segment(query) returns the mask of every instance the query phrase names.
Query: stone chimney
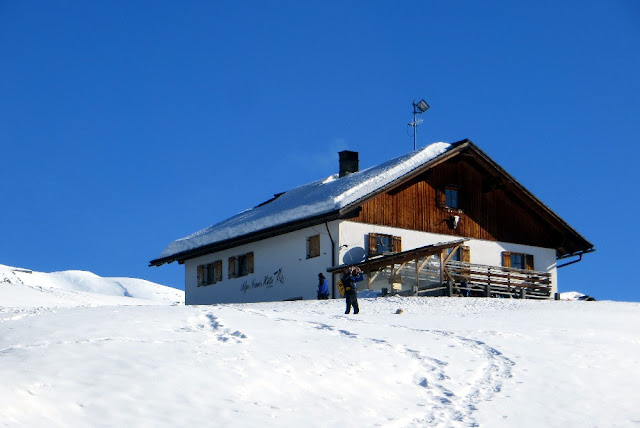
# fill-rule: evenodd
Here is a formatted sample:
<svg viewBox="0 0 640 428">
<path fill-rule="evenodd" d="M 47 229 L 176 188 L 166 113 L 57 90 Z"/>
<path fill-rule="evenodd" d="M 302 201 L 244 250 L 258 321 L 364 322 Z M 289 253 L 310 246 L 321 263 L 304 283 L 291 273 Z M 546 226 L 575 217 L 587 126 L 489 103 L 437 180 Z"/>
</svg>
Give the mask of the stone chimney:
<svg viewBox="0 0 640 428">
<path fill-rule="evenodd" d="M 339 152 L 339 162 L 340 166 L 339 173 L 339 177 L 343 177 L 354 172 L 358 172 L 359 166 L 358 152 L 355 152 L 346 150 Z"/>
</svg>

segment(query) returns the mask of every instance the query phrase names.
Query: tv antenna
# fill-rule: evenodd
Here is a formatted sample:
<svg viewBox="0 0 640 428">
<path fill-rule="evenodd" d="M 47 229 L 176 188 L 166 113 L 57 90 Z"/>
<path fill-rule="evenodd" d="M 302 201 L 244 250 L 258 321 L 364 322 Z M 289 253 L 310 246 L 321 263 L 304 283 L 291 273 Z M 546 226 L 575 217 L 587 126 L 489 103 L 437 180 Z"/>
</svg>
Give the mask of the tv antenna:
<svg viewBox="0 0 640 428">
<path fill-rule="evenodd" d="M 421 114 L 427 111 L 430 107 L 423 98 L 422 100 L 417 103 L 414 100 L 413 105 L 413 122 L 409 123 L 408 125 L 413 127 L 414 131 L 414 152 L 417 148 L 417 126 L 424 121 L 421 119 L 417 119 L 417 114 Z"/>
</svg>

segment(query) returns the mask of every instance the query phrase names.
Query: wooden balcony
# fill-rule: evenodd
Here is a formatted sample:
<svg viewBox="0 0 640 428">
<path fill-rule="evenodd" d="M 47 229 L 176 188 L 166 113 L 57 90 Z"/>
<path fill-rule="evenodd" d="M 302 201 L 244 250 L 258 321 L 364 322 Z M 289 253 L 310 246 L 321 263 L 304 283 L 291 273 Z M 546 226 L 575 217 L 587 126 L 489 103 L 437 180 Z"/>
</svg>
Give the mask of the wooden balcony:
<svg viewBox="0 0 640 428">
<path fill-rule="evenodd" d="M 485 297 L 509 297 L 539 299 L 547 299 L 552 298 L 551 291 L 551 274 L 547 272 L 492 266 L 451 261 L 446 264 L 446 269 L 449 273 L 449 278 L 447 294 L 454 295 Z"/>
</svg>

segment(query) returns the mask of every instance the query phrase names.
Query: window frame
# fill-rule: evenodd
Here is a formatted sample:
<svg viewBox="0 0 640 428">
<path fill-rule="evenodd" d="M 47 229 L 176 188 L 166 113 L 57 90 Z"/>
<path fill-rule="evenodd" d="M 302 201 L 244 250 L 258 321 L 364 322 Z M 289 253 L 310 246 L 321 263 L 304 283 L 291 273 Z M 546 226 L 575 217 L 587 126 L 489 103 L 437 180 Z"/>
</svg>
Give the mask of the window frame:
<svg viewBox="0 0 640 428">
<path fill-rule="evenodd" d="M 212 285 L 219 282 L 223 281 L 222 264 L 222 259 L 215 261 L 211 263 L 207 263 L 203 264 L 197 266 L 197 287 Z"/>
<path fill-rule="evenodd" d="M 502 254 L 502 266 L 505 267 L 522 270 L 535 270 L 534 259 L 534 255 L 530 254 L 515 252 L 504 251 Z M 514 267 L 513 264 L 514 257 L 520 257 L 521 261 L 523 267 Z"/>
<path fill-rule="evenodd" d="M 437 195 L 437 203 L 438 207 L 447 210 L 454 211 L 459 213 L 463 213 L 463 202 L 462 204 L 463 191 L 462 186 L 458 185 L 451 184 L 447 184 L 442 186 L 438 188 Z M 455 192 L 455 200 L 456 206 L 452 206 L 451 199 L 447 196 L 451 192 Z"/>
<path fill-rule="evenodd" d="M 228 277 L 229 279 L 247 276 L 254 273 L 254 252 L 248 252 L 234 256 L 228 258 Z"/>
<path fill-rule="evenodd" d="M 387 253 L 397 253 L 402 251 L 401 244 L 401 237 L 388 234 L 369 233 L 368 237 L 369 245 L 368 253 L 370 257 L 378 256 Z M 380 238 L 388 238 L 390 243 L 386 246 L 391 250 L 386 252 L 382 251 L 381 253 L 379 250 L 380 246 L 378 244 Z"/>
<path fill-rule="evenodd" d="M 308 237 L 306 241 L 307 245 L 307 253 L 306 258 L 308 259 L 318 257 L 321 255 L 321 245 L 320 234 L 316 234 Z"/>
<path fill-rule="evenodd" d="M 447 186 L 444 190 L 445 194 L 445 207 L 455 209 L 460 209 L 460 193 L 459 189 Z"/>
</svg>

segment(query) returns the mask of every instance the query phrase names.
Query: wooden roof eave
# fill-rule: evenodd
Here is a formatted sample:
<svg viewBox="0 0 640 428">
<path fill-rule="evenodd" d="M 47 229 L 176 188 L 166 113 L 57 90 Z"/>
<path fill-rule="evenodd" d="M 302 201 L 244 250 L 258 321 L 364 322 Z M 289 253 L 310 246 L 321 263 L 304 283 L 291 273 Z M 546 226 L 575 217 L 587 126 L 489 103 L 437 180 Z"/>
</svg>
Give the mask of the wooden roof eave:
<svg viewBox="0 0 640 428">
<path fill-rule="evenodd" d="M 547 222 L 552 224 L 557 230 L 570 234 L 576 242 L 576 249 L 570 253 L 585 252 L 591 252 L 595 251 L 592 244 L 564 220 L 559 216 L 521 184 L 505 170 L 474 144 L 470 142 L 465 148 L 469 147 L 485 164 L 491 167 L 507 180 L 509 185 L 514 187 L 516 192 L 521 192 L 526 198 L 519 198 L 525 204 L 535 210 L 540 209 L 546 217 Z M 562 256 L 565 257 L 571 256 L 568 254 Z M 541 214 L 540 210 L 535 212 Z"/>
</svg>

